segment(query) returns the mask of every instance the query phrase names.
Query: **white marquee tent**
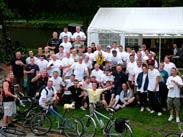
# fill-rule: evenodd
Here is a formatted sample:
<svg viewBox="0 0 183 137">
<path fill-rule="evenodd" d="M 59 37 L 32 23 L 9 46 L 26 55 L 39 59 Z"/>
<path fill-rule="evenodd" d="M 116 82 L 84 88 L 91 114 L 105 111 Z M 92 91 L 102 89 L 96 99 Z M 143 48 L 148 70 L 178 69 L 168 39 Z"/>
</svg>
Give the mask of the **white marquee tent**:
<svg viewBox="0 0 183 137">
<path fill-rule="evenodd" d="M 125 35 L 128 34 L 133 34 L 138 35 L 143 37 L 143 35 L 156 35 L 160 36 L 167 35 L 177 35 L 182 36 L 183 32 L 183 7 L 169 7 L 165 8 L 100 8 L 94 17 L 91 23 L 88 28 L 87 32 L 88 36 L 88 40 L 87 42 L 89 46 L 91 42 L 99 43 L 99 33 L 116 33 L 120 34 L 121 40 L 120 39 L 120 44 L 124 45 Z"/>
</svg>

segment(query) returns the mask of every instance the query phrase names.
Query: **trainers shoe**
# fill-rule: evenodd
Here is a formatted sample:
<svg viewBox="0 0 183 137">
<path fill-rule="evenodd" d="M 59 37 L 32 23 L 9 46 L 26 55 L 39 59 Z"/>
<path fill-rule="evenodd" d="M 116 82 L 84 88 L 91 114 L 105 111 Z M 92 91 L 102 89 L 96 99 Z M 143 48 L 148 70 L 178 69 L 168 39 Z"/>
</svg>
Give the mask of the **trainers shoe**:
<svg viewBox="0 0 183 137">
<path fill-rule="evenodd" d="M 79 108 L 82 110 L 87 110 L 82 106 Z"/>
<path fill-rule="evenodd" d="M 152 114 L 156 111 L 153 110 L 151 110 L 150 113 Z"/>
<path fill-rule="evenodd" d="M 169 122 L 173 120 L 173 116 L 171 114 L 170 117 L 168 119 Z"/>
<path fill-rule="evenodd" d="M 151 111 L 149 107 L 144 108 L 149 112 Z"/>
<path fill-rule="evenodd" d="M 144 107 L 141 107 L 140 112 L 143 112 L 144 111 Z"/>
<path fill-rule="evenodd" d="M 176 122 L 179 123 L 180 122 L 180 118 L 178 117 L 176 117 Z"/>
<path fill-rule="evenodd" d="M 160 112 L 158 112 L 157 115 L 160 116 L 163 114 Z"/>
</svg>

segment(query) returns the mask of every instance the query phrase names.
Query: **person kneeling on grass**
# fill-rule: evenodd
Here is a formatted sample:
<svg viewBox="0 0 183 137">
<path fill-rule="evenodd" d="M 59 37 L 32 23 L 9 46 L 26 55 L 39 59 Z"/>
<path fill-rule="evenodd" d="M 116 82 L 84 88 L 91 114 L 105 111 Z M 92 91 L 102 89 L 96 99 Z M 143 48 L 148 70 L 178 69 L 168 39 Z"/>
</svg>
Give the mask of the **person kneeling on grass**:
<svg viewBox="0 0 183 137">
<path fill-rule="evenodd" d="M 41 92 L 41 94 L 39 100 L 39 104 L 42 108 L 47 109 L 49 104 L 54 103 L 52 102 L 56 103 L 54 102 L 59 100 L 58 99 L 56 92 L 57 94 L 57 92 L 53 86 L 53 81 L 49 80 L 48 79 L 47 85 Z"/>
<path fill-rule="evenodd" d="M 115 98 L 115 102 L 113 106 L 114 109 L 117 110 L 121 108 L 125 108 L 123 107 L 128 106 L 134 102 L 135 98 L 133 94 L 133 91 L 130 89 L 128 89 L 127 83 L 123 83 L 122 86 L 122 90 L 119 96 L 118 94 Z"/>
</svg>

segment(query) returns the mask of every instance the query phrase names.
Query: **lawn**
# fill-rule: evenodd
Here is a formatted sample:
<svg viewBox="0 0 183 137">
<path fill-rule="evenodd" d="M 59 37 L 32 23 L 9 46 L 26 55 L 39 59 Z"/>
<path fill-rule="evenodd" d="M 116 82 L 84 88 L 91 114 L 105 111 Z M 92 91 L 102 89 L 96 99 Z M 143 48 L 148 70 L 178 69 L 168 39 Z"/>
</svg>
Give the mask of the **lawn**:
<svg viewBox="0 0 183 137">
<path fill-rule="evenodd" d="M 167 120 L 169 116 L 168 112 L 164 112 L 162 116 L 157 116 L 157 113 L 151 114 L 148 112 L 147 111 L 141 112 L 139 106 L 135 105 L 137 106 L 129 107 L 127 107 L 115 112 L 115 118 L 123 117 L 129 119 L 130 121 L 130 125 L 133 131 L 134 135 L 134 137 L 163 137 L 167 134 L 173 132 L 174 132 L 178 133 L 179 131 L 177 123 L 175 121 L 169 122 Z M 74 110 L 73 110 L 67 115 L 71 116 L 80 117 L 84 115 L 84 114 L 88 114 L 88 110 L 85 111 L 78 109 Z M 102 136 L 102 132 L 98 125 L 96 137 L 97 136 L 98 137 Z M 102 108 L 99 111 L 103 113 L 104 114 L 109 115 L 107 114 L 109 113 Z M 62 107 L 59 107 L 60 113 L 63 113 L 63 111 Z M 181 112 L 181 117 L 183 114 L 183 112 Z M 54 123 L 53 125 L 55 125 Z"/>
</svg>

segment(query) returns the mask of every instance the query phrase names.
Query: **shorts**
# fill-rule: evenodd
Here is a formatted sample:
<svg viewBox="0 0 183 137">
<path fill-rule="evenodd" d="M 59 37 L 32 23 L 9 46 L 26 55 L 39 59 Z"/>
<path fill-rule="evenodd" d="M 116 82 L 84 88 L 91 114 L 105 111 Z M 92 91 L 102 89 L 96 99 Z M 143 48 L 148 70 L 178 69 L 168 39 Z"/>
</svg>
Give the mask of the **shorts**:
<svg viewBox="0 0 183 137">
<path fill-rule="evenodd" d="M 180 111 L 180 98 L 172 98 L 168 97 L 167 102 L 167 104 L 168 110 L 172 109 L 174 107 L 176 111 Z"/>
<path fill-rule="evenodd" d="M 12 102 L 3 102 L 4 114 L 6 116 L 13 116 L 11 115 L 16 114 L 16 105 L 15 101 L 10 101 Z"/>
</svg>

